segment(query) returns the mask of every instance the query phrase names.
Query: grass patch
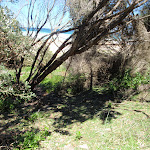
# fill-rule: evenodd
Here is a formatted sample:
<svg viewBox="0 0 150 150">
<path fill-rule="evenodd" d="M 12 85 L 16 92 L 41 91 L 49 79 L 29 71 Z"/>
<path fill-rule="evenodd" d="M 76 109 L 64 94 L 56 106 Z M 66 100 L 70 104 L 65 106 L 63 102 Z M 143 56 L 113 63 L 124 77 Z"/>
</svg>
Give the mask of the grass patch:
<svg viewBox="0 0 150 150">
<path fill-rule="evenodd" d="M 85 149 L 104 149 L 108 150 L 113 149 L 120 149 L 124 150 L 131 149 L 149 149 L 150 137 L 150 116 L 150 104 L 145 102 L 143 103 L 139 102 L 125 101 L 121 103 L 115 103 L 112 101 L 108 101 L 109 97 L 108 98 L 106 94 L 102 99 L 102 96 L 95 92 L 88 92 L 77 96 L 60 98 L 49 95 L 46 103 L 41 106 L 37 111 L 32 112 L 31 107 L 28 111 L 30 114 L 28 118 L 18 115 L 15 113 L 9 116 L 10 115 L 5 116 L 1 115 L 0 122 L 3 128 L 7 123 L 7 127 L 1 132 L 1 136 L 10 133 L 12 137 L 16 137 L 15 141 L 11 141 L 15 143 L 13 149 L 17 148 L 32 149 L 62 149 L 78 149 L 76 150 Z M 50 105 L 47 104 L 50 100 Z M 4 143 L 0 143 L 4 145 Z M 11 148 L 11 142 L 10 145 Z"/>
<path fill-rule="evenodd" d="M 64 79 L 65 72 L 66 70 L 64 66 L 62 66 L 58 68 L 45 78 L 40 84 L 40 85 L 44 91 L 46 91 L 48 93 L 58 91 L 62 90 L 61 89 L 62 83 Z"/>
<path fill-rule="evenodd" d="M 50 133 L 46 130 L 40 131 L 37 129 L 31 129 L 30 131 L 26 131 L 22 134 L 19 135 L 14 138 L 16 138 L 15 140 L 14 147 L 16 147 L 15 150 L 24 149 L 35 149 L 39 147 L 39 142 L 43 140 L 45 140 L 46 137 L 50 135 Z"/>
<path fill-rule="evenodd" d="M 59 75 L 51 75 L 47 77 L 46 77 L 41 83 L 40 85 L 44 91 L 46 91 L 48 93 L 56 91 L 59 91 L 61 89 L 61 85 L 64 78 L 63 76 Z"/>
<path fill-rule="evenodd" d="M 31 68 L 32 67 L 27 66 L 22 68 L 21 76 L 20 80 L 21 78 L 21 81 L 25 81 L 29 75 Z"/>
<path fill-rule="evenodd" d="M 119 105 L 112 110 L 116 111 L 123 115 L 121 115 L 116 118 L 112 118 L 112 121 L 103 123 L 103 120 L 99 119 L 102 117 L 99 115 L 93 117 L 93 119 L 86 120 L 85 122 L 76 122 L 70 125 L 65 128 L 63 128 L 63 130 L 67 130 L 70 134 L 66 135 L 63 135 L 61 129 L 58 133 L 53 132 L 50 141 L 43 141 L 42 143 L 43 147 L 47 148 L 51 145 L 52 149 L 58 148 L 56 149 L 62 149 L 67 147 L 68 149 L 72 148 L 77 149 L 82 149 L 83 146 L 88 147 L 88 149 L 125 149 L 123 150 L 130 149 L 143 149 L 149 146 L 150 131 L 149 127 L 150 123 L 149 119 L 142 113 L 134 111 L 134 109 L 139 107 L 143 110 L 148 112 L 150 115 L 149 109 L 150 105 L 149 107 L 145 102 L 144 104 L 140 103 L 130 102 L 124 102 Z M 142 109 L 141 107 L 142 104 Z"/>
<path fill-rule="evenodd" d="M 10 75 L 15 76 L 15 70 L 13 69 L 7 69 L 5 66 L 1 65 L 0 66 L 0 74 L 12 74 Z"/>
<path fill-rule="evenodd" d="M 5 113 L 0 115 L 0 145 L 5 149 L 51 149 L 53 150 L 58 149 L 62 150 L 67 149 L 100 149 L 105 150 L 118 149 L 125 150 L 132 149 L 134 150 L 149 149 L 150 137 L 150 104 L 145 102 L 142 103 L 138 101 L 124 101 L 120 103 L 114 103 L 114 95 L 109 93 L 103 93 L 104 88 L 96 88 L 92 91 L 88 91 L 80 92 L 75 96 L 68 94 L 60 96 L 58 94 L 50 93 L 60 89 L 65 73 L 65 68 L 60 67 L 42 81 L 41 85 L 47 93 L 38 101 L 34 103 L 32 102 L 20 105 L 20 110 L 15 110 L 11 113 Z M 73 86 L 76 87 L 80 81 L 84 81 L 84 76 L 73 77 Z M 22 80 L 24 80 L 28 75 L 30 68 L 23 68 Z M 75 93 L 77 90 L 75 87 Z M 70 91 L 71 94 L 74 91 Z"/>
<path fill-rule="evenodd" d="M 85 80 L 85 76 L 80 74 L 73 75 L 71 74 L 67 74 L 66 76 L 66 68 L 63 66 L 62 66 L 58 68 L 46 77 L 40 84 L 40 85 L 44 91 L 46 91 L 48 93 L 54 92 L 57 93 L 62 93 L 66 94 L 67 93 L 72 95 L 72 94 L 74 95 L 84 91 L 85 90 L 84 85 Z"/>
</svg>

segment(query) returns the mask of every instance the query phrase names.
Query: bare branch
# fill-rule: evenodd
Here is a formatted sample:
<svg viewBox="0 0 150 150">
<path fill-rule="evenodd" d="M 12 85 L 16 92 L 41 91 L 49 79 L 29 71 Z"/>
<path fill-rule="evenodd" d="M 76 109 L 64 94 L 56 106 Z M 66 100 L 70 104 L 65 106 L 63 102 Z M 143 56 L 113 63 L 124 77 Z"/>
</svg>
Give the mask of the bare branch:
<svg viewBox="0 0 150 150">
<path fill-rule="evenodd" d="M 109 11 L 106 15 L 107 17 L 111 15 L 112 14 L 114 10 L 116 10 L 122 1 L 123 0 L 119 0 L 116 4 L 110 11 L 110 13 Z"/>
<path fill-rule="evenodd" d="M 37 24 L 37 31 L 33 38 L 32 42 L 31 47 L 35 46 L 37 43 L 41 45 L 38 48 L 33 62 L 31 68 L 30 73 L 27 79 L 32 87 L 33 88 L 44 79 L 47 75 L 53 71 L 58 67 L 69 57 L 78 54 L 80 54 L 97 44 L 108 35 L 113 34 L 121 30 L 124 26 L 124 22 L 128 23 L 132 20 L 127 16 L 136 8 L 137 8 L 148 0 L 133 0 L 131 1 L 127 0 L 125 1 L 121 0 L 113 1 L 112 3 L 108 0 L 101 0 L 95 4 L 93 4 L 96 1 L 90 1 L 87 5 L 92 4 L 90 9 L 88 10 L 86 14 L 82 14 L 79 19 L 77 23 L 74 24 L 74 27 L 69 28 L 70 22 L 72 21 L 64 20 L 66 13 L 66 6 L 62 9 L 61 13 L 56 12 L 55 8 L 56 4 L 56 0 L 54 0 L 50 8 L 48 3 L 47 11 L 45 17 L 40 20 Z M 33 26 L 37 19 L 33 17 L 34 11 L 35 3 L 31 0 L 32 4 L 30 3 L 29 7 L 28 18 L 28 27 Z M 53 55 L 43 67 L 42 63 L 45 55 L 51 45 L 55 43 L 58 48 Z M 72 35 L 64 41 L 63 41 L 61 45 L 57 45 L 56 40 L 59 40 L 59 35 L 62 33 L 66 33 L 70 31 L 75 31 Z M 51 33 L 38 38 L 37 39 L 38 35 L 47 22 L 49 23 L 49 29 L 51 29 Z M 59 55 L 66 47 L 68 48 L 63 54 Z M 122 5 L 122 2 L 126 2 L 127 5 Z M 29 28 L 28 30 L 28 36 L 29 34 Z M 34 17 L 37 17 L 37 13 L 35 16 Z M 56 13 L 53 15 L 54 11 Z M 40 60 L 38 63 L 38 59 Z M 32 34 L 29 35 L 32 36 Z"/>
<path fill-rule="evenodd" d="M 40 31 L 44 26 L 47 22 L 49 17 L 49 13 L 51 12 L 54 7 L 55 3 L 56 0 L 54 0 L 52 7 L 48 10 L 47 15 L 47 16 L 44 22 L 37 31 L 33 39 L 36 39 L 38 34 Z"/>
</svg>

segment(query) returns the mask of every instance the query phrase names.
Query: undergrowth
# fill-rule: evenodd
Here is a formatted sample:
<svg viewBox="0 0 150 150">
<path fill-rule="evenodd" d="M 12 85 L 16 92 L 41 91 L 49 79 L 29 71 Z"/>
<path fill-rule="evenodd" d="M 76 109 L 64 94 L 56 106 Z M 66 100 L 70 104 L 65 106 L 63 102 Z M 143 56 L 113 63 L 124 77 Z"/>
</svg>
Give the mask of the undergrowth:
<svg viewBox="0 0 150 150">
<path fill-rule="evenodd" d="M 6 72 L 7 73 L 0 74 L 0 105 L 0 111 L 4 112 L 5 111 L 10 111 L 14 109 L 20 104 L 30 100 L 34 97 L 35 97 L 35 95 L 31 90 L 29 85 L 28 82 L 17 84 L 14 77 L 10 74 Z"/>
<path fill-rule="evenodd" d="M 75 95 L 84 91 L 85 90 L 84 85 L 86 79 L 85 79 L 84 75 L 78 74 L 74 75 L 70 74 L 66 76 L 59 75 L 54 72 L 54 73 L 47 77 L 42 81 L 40 85 L 44 91 L 45 90 L 48 94 L 49 93 L 53 92 L 59 94 L 59 93 L 68 94 L 66 93 Z"/>
<path fill-rule="evenodd" d="M 138 94 L 139 90 L 138 92 L 138 87 L 142 85 L 149 84 L 150 80 L 150 72 L 149 72 L 145 75 L 143 75 L 137 72 L 135 75 L 131 75 L 131 70 L 129 69 L 128 71 L 127 69 L 123 75 L 120 75 L 110 80 L 109 83 L 104 85 L 103 88 L 104 93 L 105 91 L 113 93 L 118 93 L 123 96 L 126 92 L 129 88 L 132 93 L 135 92 L 135 94 Z M 131 94 L 130 92 L 129 94 Z M 126 96 L 128 96 L 127 94 Z"/>
<path fill-rule="evenodd" d="M 11 144 L 14 150 L 25 149 L 50 149 L 69 149 L 74 148 L 79 149 L 83 148 L 94 149 L 141 149 L 149 144 L 149 114 L 149 105 L 145 103 L 130 102 L 112 103 L 113 97 L 108 93 L 123 92 L 129 89 L 136 91 L 141 84 L 149 84 L 150 78 L 149 72 L 145 77 L 138 73 L 132 77 L 129 70 L 127 70 L 124 75 L 114 78 L 106 85 L 100 88 L 93 88 L 93 91 L 88 91 L 84 93 L 84 84 L 86 80 L 84 74 L 71 75 L 67 74 L 66 78 L 62 72 L 66 70 L 60 68 L 44 79 L 40 86 L 48 93 L 54 92 L 58 93 L 62 91 L 66 91 L 63 93 L 64 99 L 56 99 L 52 96 L 50 100 L 51 105 L 44 107 L 40 106 L 39 110 L 33 112 L 30 110 L 29 115 L 21 118 L 18 123 L 11 125 L 18 120 L 16 115 L 14 121 L 13 118 L 6 120 L 6 124 L 10 121 L 10 131 L 14 128 L 19 129 L 19 133 L 13 134 L 13 141 Z M 30 89 L 30 87 L 27 82 L 17 85 L 13 75 L 9 73 L 0 74 L 0 107 L 1 111 L 6 111 L 13 110 L 22 103 L 31 99 L 35 96 Z M 29 68 L 23 68 L 26 73 L 22 75 L 22 80 L 27 77 Z M 3 119 L 0 123 L 4 124 Z M 104 95 L 106 92 L 109 96 Z M 78 95 L 83 92 L 83 95 Z M 69 146 L 68 141 L 71 143 Z"/>
<path fill-rule="evenodd" d="M 45 130 L 41 131 L 40 131 L 37 129 L 32 129 L 31 131 L 29 130 L 15 137 L 15 143 L 13 145 L 15 148 L 16 146 L 15 150 L 24 149 L 35 149 L 39 147 L 39 142 L 46 139 L 47 136 L 51 136 L 50 135 L 49 131 L 45 128 Z"/>
</svg>

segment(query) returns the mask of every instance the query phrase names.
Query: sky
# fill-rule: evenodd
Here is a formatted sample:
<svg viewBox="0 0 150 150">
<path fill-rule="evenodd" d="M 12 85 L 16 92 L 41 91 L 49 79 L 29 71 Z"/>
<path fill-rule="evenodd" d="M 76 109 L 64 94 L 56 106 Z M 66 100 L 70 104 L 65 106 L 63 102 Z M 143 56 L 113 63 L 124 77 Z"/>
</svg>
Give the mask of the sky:
<svg viewBox="0 0 150 150">
<path fill-rule="evenodd" d="M 6 6 L 14 13 L 14 17 L 20 22 L 21 26 L 26 27 L 27 27 L 28 21 L 28 10 L 30 2 L 30 0 L 19 0 L 18 2 L 14 3 L 8 2 L 8 0 L 4 0 L 0 3 L 2 6 Z M 41 22 L 39 21 L 43 22 L 45 17 L 46 17 L 47 13 L 47 7 L 48 5 L 50 9 L 53 5 L 53 1 L 55 0 L 33 0 L 31 1 L 35 2 L 34 9 L 32 17 L 33 21 L 35 18 L 34 25 L 32 26 L 36 27 L 37 23 Z M 55 27 L 58 22 L 62 17 L 64 5 L 64 0 L 56 0 L 56 2 L 52 11 L 51 12 L 50 18 L 49 20 L 44 27 L 45 28 L 51 28 L 51 24 L 52 25 L 54 29 Z M 69 19 L 69 12 L 66 11 L 64 18 L 63 16 L 62 24 L 65 24 Z M 31 16 L 29 17 L 31 18 Z M 31 21 L 31 19 L 29 20 Z"/>
<path fill-rule="evenodd" d="M 21 26 L 26 27 L 28 26 L 28 10 L 30 2 L 31 1 L 35 2 L 35 4 L 32 18 L 35 18 L 36 16 L 36 20 L 34 22 L 33 26 L 36 27 L 37 23 L 41 21 L 45 21 L 42 19 L 45 18 L 47 13 L 46 14 L 47 9 L 47 5 L 48 3 L 49 7 L 52 7 L 53 3 L 54 0 L 18 0 L 18 2 L 14 3 L 8 2 L 11 0 L 4 0 L 2 1 L 0 0 L 1 1 L 0 4 L 3 6 L 7 6 L 13 13 L 14 11 L 14 15 L 19 22 L 20 22 Z M 49 20 L 44 27 L 45 28 L 49 28 L 49 29 L 53 28 L 53 29 L 59 24 L 58 22 L 61 18 L 62 17 L 65 0 L 56 0 L 55 6 L 53 10 L 51 11 L 51 15 Z M 66 11 L 65 15 L 62 21 L 62 24 L 65 24 L 70 19 L 69 14 L 70 13 Z M 138 9 L 134 11 L 136 15 L 139 12 Z"/>
</svg>

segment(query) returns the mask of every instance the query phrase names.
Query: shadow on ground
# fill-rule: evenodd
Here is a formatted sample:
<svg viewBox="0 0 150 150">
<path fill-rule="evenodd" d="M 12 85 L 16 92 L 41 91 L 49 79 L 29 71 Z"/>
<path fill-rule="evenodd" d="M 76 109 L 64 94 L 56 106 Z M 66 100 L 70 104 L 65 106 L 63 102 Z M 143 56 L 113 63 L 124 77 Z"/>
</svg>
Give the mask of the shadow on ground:
<svg viewBox="0 0 150 150">
<path fill-rule="evenodd" d="M 14 147 L 20 150 L 21 149 L 34 149 L 35 147 L 39 147 L 39 145 L 40 141 L 44 140 L 46 136 L 50 136 L 51 134 L 50 132 L 46 132 L 41 134 L 41 131 L 37 128 L 30 128 L 30 129 L 23 131 L 18 130 L 20 129 L 11 129 L 10 131 L 8 130 L 7 132 L 1 133 L 0 138 L 0 149 L 3 150 L 9 150 L 14 149 Z M 40 136 L 41 138 L 38 137 Z"/>
<path fill-rule="evenodd" d="M 89 119 L 91 119 L 95 117 L 95 116 L 102 120 L 103 122 L 104 123 L 107 118 L 107 121 L 111 121 L 114 117 L 115 120 L 117 117 L 117 115 L 121 115 L 120 113 L 115 111 L 111 108 L 109 108 L 106 106 L 106 102 L 109 101 L 114 101 L 114 99 L 113 95 L 109 94 L 99 94 L 98 92 L 94 91 L 86 91 L 76 96 L 66 96 L 62 97 L 57 95 L 50 94 L 41 99 L 39 107 L 40 111 L 45 111 L 45 112 L 51 109 L 54 112 L 58 112 L 62 114 L 62 115 L 58 117 L 54 117 L 54 126 L 59 129 L 60 128 L 66 127 L 68 125 L 72 124 L 76 122 L 80 122 L 81 123 Z"/>
<path fill-rule="evenodd" d="M 109 94 L 99 94 L 98 92 L 94 91 L 86 91 L 84 92 L 79 94 L 75 96 L 60 96 L 56 94 L 52 93 L 44 96 L 44 94 L 40 95 L 40 97 L 35 102 L 29 103 L 25 105 L 20 106 L 19 112 L 18 110 L 16 114 L 9 114 L 5 113 L 0 115 L 0 119 L 5 121 L 5 124 L 4 122 L 0 122 L 0 145 L 6 147 L 6 146 L 10 147 L 10 143 L 14 142 L 10 138 L 9 142 L 5 142 L 1 140 L 2 139 L 8 139 L 14 135 L 18 135 L 20 131 L 18 130 L 20 129 L 13 129 L 18 125 L 16 124 L 21 124 L 24 126 L 28 127 L 28 123 L 29 121 L 28 119 L 33 113 L 41 111 L 46 112 L 44 113 L 51 111 L 51 114 L 59 113 L 60 115 L 51 117 L 54 121 L 53 125 L 55 128 L 54 132 L 58 132 L 63 135 L 69 135 L 71 134 L 67 131 L 62 129 L 67 126 L 78 122 L 82 123 L 87 120 L 96 117 L 98 117 L 104 124 L 106 120 L 110 122 L 112 119 L 116 119 L 118 115 L 122 115 L 120 113 L 115 111 L 112 107 L 108 107 L 106 104 L 107 101 L 114 101 L 114 99 L 113 95 Z"/>
</svg>

